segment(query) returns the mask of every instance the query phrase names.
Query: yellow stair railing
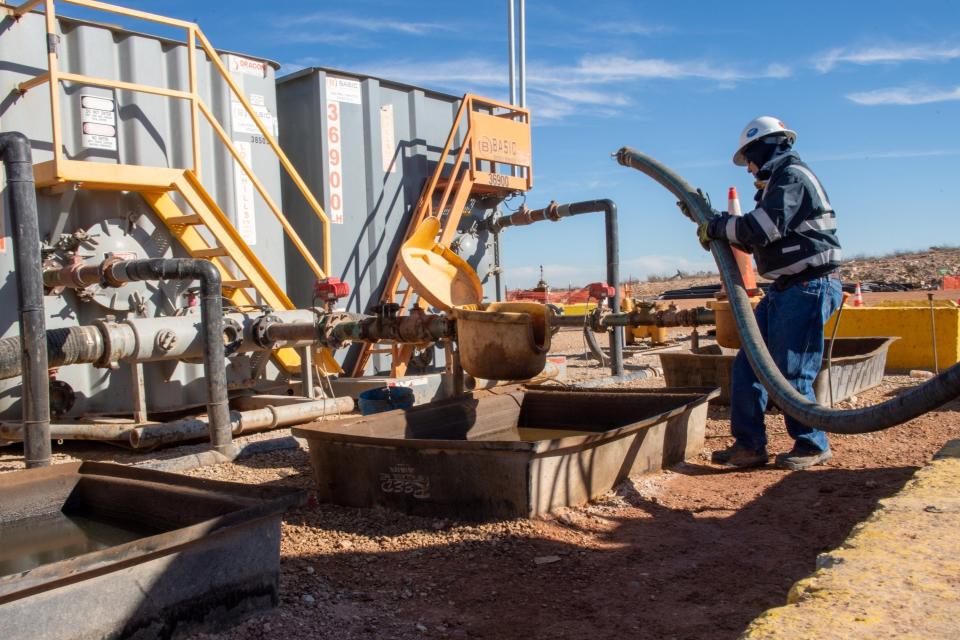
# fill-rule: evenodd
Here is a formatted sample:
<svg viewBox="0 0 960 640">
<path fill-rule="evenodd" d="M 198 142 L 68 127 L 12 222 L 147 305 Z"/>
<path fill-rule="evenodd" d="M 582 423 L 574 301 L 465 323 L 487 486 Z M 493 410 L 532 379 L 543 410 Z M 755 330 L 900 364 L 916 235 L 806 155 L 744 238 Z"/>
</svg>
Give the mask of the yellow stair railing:
<svg viewBox="0 0 960 640">
<path fill-rule="evenodd" d="M 465 94 L 433 174 L 425 185 L 413 215 L 408 224 L 404 240 L 428 217 L 441 217 L 439 243 L 448 246 L 453 239 L 462 216 L 470 201 L 477 196 L 505 197 L 513 193 L 529 191 L 532 187 L 532 169 L 530 113 L 527 109 L 471 94 Z M 408 361 L 415 346 L 391 344 L 387 349 L 365 344 L 352 370 L 354 376 L 362 376 L 370 356 L 374 353 L 389 353 L 391 357 L 391 376 L 401 376 L 405 374 Z M 399 252 L 391 258 L 391 266 L 381 298 L 382 303 L 398 302 L 402 313 L 416 292 L 411 284 L 405 282 L 399 270 Z M 452 163 L 447 162 L 461 129 L 466 118 L 466 131 Z"/>
<path fill-rule="evenodd" d="M 295 307 L 270 273 L 242 240 L 234 226 L 201 184 L 201 160 L 200 129 L 201 117 L 213 130 L 279 222 L 293 245 L 318 279 L 330 273 L 331 243 L 329 218 L 261 119 L 231 77 L 216 51 L 197 24 L 93 0 L 58 0 L 65 3 L 185 30 L 188 53 L 189 90 L 180 90 L 82 75 L 60 69 L 56 47 L 47 47 L 47 71 L 21 83 L 18 88 L 21 94 L 45 84 L 49 84 L 53 154 L 52 160 L 34 165 L 37 187 L 76 182 L 86 189 L 134 191 L 140 193 L 191 256 L 209 259 L 220 269 L 224 283 L 224 295 L 240 307 L 256 304 L 252 290 L 267 306 L 288 310 Z M 192 167 L 180 169 L 77 161 L 63 157 L 59 84 L 67 82 L 149 94 L 189 101 L 191 114 Z M 198 92 L 196 54 L 202 51 L 227 85 L 234 100 L 240 103 L 278 159 L 281 166 L 319 219 L 323 230 L 323 266 L 317 262 Z M 43 4 L 48 37 L 57 35 L 55 0 L 30 0 L 6 11 L 17 18 Z M 292 349 L 281 349 L 275 355 L 286 371 L 297 371 L 301 365 L 299 355 Z M 323 348 L 316 363 L 324 373 L 338 372 L 340 368 L 330 352 Z M 179 192 L 194 213 L 184 213 L 169 194 L 173 191 Z M 233 273 L 225 259 L 230 261 L 242 277 Z M 199 228 L 205 228 L 214 242 L 209 241 Z"/>
</svg>

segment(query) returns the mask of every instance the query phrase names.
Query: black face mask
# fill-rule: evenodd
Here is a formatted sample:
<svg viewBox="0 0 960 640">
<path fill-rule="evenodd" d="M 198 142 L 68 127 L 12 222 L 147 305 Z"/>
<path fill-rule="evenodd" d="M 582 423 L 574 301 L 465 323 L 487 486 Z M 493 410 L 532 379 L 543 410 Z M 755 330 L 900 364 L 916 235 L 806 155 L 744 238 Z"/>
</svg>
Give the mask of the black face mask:
<svg viewBox="0 0 960 640">
<path fill-rule="evenodd" d="M 771 159 L 782 142 L 778 139 L 772 139 L 768 138 L 758 140 L 747 146 L 743 151 L 743 156 L 759 168 L 761 168 Z"/>
</svg>

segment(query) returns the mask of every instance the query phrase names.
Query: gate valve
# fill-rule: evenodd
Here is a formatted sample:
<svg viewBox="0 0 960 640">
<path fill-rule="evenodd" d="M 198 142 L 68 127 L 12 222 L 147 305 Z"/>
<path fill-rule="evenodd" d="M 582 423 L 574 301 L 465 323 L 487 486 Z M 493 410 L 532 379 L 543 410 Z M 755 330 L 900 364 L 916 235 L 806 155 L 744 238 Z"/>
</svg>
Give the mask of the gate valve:
<svg viewBox="0 0 960 640">
<path fill-rule="evenodd" d="M 314 287 L 314 297 L 326 304 L 334 303 L 337 300 L 348 296 L 350 292 L 350 288 L 349 284 L 335 277 L 328 277 L 316 280 Z"/>
<path fill-rule="evenodd" d="M 588 285 L 588 294 L 589 298 L 594 298 L 598 300 L 602 300 L 606 298 L 613 298 L 615 293 L 614 287 L 611 286 L 604 282 L 596 282 Z"/>
</svg>

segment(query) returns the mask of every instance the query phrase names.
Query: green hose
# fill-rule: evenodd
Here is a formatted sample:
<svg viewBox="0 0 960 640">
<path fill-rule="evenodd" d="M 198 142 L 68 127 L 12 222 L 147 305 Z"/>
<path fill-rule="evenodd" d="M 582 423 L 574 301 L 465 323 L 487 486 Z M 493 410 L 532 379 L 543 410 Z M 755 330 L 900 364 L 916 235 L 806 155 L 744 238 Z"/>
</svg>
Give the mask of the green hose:
<svg viewBox="0 0 960 640">
<path fill-rule="evenodd" d="M 802 423 L 831 433 L 854 434 L 874 432 L 901 424 L 932 410 L 960 396 L 960 363 L 954 365 L 937 376 L 883 403 L 863 408 L 844 410 L 824 407 L 804 397 L 788 383 L 770 355 L 762 338 L 737 265 L 728 242 L 714 239 L 710 246 L 727 293 L 743 349 L 755 373 L 774 401 L 784 412 Z M 705 198 L 676 173 L 655 159 L 624 146 L 615 155 L 620 164 L 642 171 L 663 186 L 682 202 L 698 223 L 708 220 L 715 214 Z"/>
</svg>

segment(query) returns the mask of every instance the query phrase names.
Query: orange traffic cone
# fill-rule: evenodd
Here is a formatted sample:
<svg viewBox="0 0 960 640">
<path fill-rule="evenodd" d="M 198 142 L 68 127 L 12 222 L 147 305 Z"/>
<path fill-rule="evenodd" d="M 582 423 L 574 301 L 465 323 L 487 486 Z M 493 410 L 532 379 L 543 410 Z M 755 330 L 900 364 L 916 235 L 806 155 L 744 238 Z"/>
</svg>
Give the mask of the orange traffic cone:
<svg viewBox="0 0 960 640">
<path fill-rule="evenodd" d="M 740 271 L 743 282 L 748 294 L 752 296 L 756 292 L 757 286 L 751 256 L 748 254 L 732 246 L 732 250 Z M 736 188 L 730 187 L 728 193 L 728 214 L 737 216 L 741 215 L 741 209 Z"/>
<path fill-rule="evenodd" d="M 861 284 L 858 280 L 854 294 L 852 298 L 852 306 L 856 307 L 860 307 L 864 306 L 864 303 L 861 288 Z"/>
</svg>

